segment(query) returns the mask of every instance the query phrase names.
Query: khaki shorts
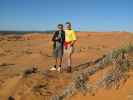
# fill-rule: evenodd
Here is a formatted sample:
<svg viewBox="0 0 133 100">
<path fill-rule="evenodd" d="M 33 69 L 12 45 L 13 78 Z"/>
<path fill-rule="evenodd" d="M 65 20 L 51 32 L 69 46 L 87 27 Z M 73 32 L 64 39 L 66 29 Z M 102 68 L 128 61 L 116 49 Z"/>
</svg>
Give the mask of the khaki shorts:
<svg viewBox="0 0 133 100">
<path fill-rule="evenodd" d="M 70 45 L 69 44 L 67 48 L 64 48 L 64 52 L 68 54 L 69 55 L 73 53 L 74 51 L 74 47 Z"/>
</svg>

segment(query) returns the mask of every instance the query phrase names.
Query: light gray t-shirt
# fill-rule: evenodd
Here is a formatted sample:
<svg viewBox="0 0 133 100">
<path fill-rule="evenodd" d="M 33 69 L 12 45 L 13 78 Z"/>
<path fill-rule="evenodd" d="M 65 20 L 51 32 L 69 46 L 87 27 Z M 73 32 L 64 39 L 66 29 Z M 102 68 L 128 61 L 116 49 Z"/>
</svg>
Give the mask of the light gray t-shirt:
<svg viewBox="0 0 133 100">
<path fill-rule="evenodd" d="M 62 40 L 59 42 L 60 41 L 56 41 L 56 48 L 58 48 L 62 47 Z M 59 31 L 58 37 L 55 38 L 59 39 L 62 39 L 61 34 L 63 33 Z"/>
</svg>

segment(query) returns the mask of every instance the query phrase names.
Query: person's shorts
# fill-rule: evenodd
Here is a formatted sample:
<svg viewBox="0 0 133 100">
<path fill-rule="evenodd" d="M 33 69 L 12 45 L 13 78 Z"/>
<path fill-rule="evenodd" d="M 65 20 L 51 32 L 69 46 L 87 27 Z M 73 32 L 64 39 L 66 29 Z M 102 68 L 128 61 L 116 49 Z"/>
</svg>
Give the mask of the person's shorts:
<svg viewBox="0 0 133 100">
<path fill-rule="evenodd" d="M 69 45 L 68 46 L 67 48 L 64 48 L 64 52 L 68 54 L 69 55 L 73 53 L 74 51 L 74 47 Z"/>
<path fill-rule="evenodd" d="M 63 48 L 64 47 L 60 46 L 53 49 L 53 56 L 56 58 L 61 58 L 63 55 Z"/>
</svg>

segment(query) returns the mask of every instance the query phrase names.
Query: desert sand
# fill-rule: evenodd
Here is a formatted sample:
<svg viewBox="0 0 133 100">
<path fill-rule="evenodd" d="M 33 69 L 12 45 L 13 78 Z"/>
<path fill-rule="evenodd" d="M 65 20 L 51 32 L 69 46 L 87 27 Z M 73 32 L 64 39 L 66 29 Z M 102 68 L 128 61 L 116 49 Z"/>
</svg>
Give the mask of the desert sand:
<svg viewBox="0 0 133 100">
<path fill-rule="evenodd" d="M 14 36 L 15 35 L 0 36 L 0 100 L 7 100 L 8 97 L 11 96 L 16 100 L 49 100 L 51 96 L 62 91 L 63 88 L 68 85 L 71 81 L 71 79 L 72 73 L 68 73 L 64 72 L 63 73 L 53 72 L 49 72 L 48 70 L 54 63 L 54 61 L 52 55 L 52 41 L 51 43 L 52 34 L 41 34 L 37 33 L 35 34 L 28 34 L 22 35 L 19 38 Z M 92 62 L 106 54 L 116 48 L 118 48 L 129 43 L 133 43 L 133 34 L 126 32 L 77 32 L 77 37 L 78 39 L 75 46 L 75 51 L 72 57 L 73 61 L 73 72 L 76 71 L 76 66 L 88 62 Z M 99 89 L 95 95 L 95 96 L 90 95 L 89 93 L 84 96 L 79 92 L 69 98 L 69 100 L 133 100 L 133 79 L 131 76 L 124 85 L 124 86 L 119 89 Z M 104 71 L 100 71 L 95 74 L 96 75 L 91 76 L 90 80 L 93 84 L 98 77 L 103 75 Z M 37 67 L 37 73 L 28 74 L 27 76 L 24 76 L 27 70 L 33 68 L 33 67 Z M 63 63 L 63 67 L 67 67 L 65 65 L 65 58 L 64 56 Z M 83 68 L 81 66 L 81 68 L 79 70 Z M 132 96 L 132 98 L 130 97 L 128 96 Z"/>
</svg>

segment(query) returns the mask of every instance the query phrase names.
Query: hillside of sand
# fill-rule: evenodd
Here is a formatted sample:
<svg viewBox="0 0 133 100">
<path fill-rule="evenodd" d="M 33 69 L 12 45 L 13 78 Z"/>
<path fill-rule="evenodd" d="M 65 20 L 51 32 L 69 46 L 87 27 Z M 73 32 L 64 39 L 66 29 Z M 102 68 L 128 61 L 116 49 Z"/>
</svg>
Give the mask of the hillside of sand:
<svg viewBox="0 0 133 100">
<path fill-rule="evenodd" d="M 71 82 L 71 78 L 72 74 L 64 72 L 63 73 L 53 72 L 49 72 L 48 70 L 54 63 L 54 61 L 52 55 L 52 41 L 51 43 L 52 34 L 41 34 L 38 33 L 34 34 L 27 34 L 19 36 L 12 35 L 0 36 L 0 100 L 7 100 L 10 96 L 14 98 L 16 100 L 49 100 L 51 96 L 55 94 L 60 92 L 66 86 Z M 78 39 L 75 46 L 75 51 L 72 57 L 73 61 L 73 72 L 74 72 L 78 69 L 78 70 L 83 69 L 81 66 L 79 69 L 77 67 L 79 65 L 83 64 L 87 62 L 93 62 L 104 55 L 116 48 L 118 48 L 124 45 L 129 43 L 133 43 L 133 36 L 131 33 L 123 32 L 77 32 L 77 37 Z M 79 93 L 76 94 L 69 99 L 74 100 L 89 100 L 87 99 L 96 100 L 128 100 L 128 94 L 133 91 L 133 78 L 130 78 L 124 86 L 118 90 L 99 90 L 95 96 L 92 96 L 88 94 L 85 96 Z M 90 78 L 92 82 L 100 75 L 102 76 L 103 72 L 104 71 L 100 71 Z M 36 73 L 28 74 L 27 76 L 28 71 L 26 70 L 32 69 L 35 65 L 38 69 Z M 63 63 L 63 67 L 66 67 L 65 60 L 66 59 L 64 56 Z"/>
</svg>

